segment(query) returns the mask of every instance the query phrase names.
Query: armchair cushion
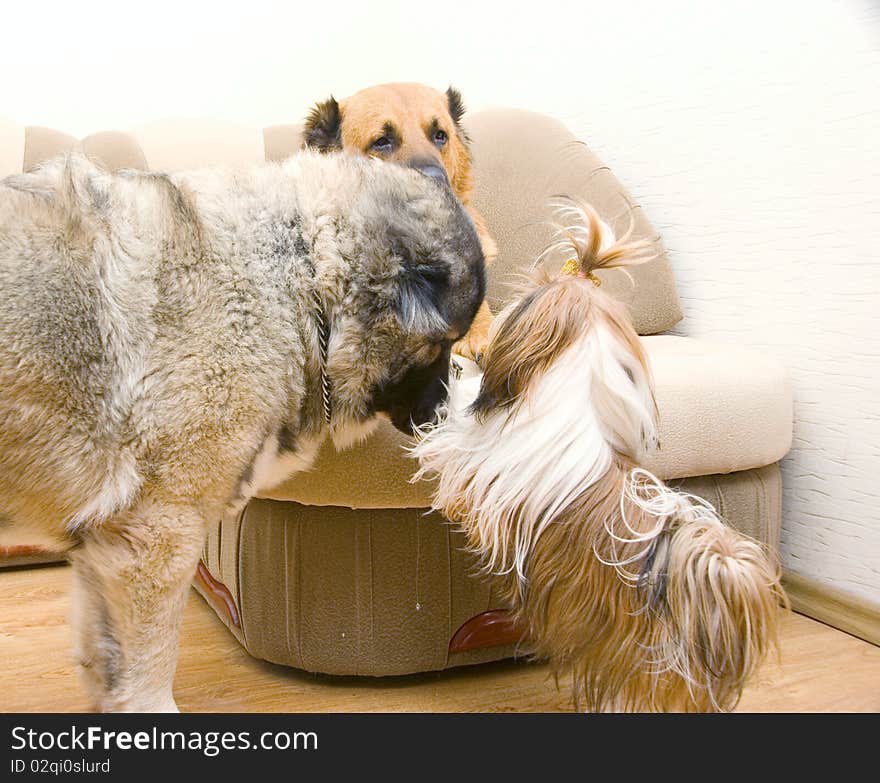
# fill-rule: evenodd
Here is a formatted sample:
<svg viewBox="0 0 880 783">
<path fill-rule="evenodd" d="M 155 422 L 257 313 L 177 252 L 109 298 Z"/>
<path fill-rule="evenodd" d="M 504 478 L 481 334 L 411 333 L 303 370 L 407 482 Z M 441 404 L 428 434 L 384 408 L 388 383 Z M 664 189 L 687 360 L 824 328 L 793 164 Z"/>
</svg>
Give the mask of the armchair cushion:
<svg viewBox="0 0 880 783">
<path fill-rule="evenodd" d="M 736 347 L 676 336 L 650 336 L 642 338 L 654 374 L 660 424 L 660 448 L 651 455 L 645 466 L 663 480 L 735 472 L 764 467 L 781 459 L 790 448 L 792 437 L 792 397 L 786 371 L 778 362 L 763 354 Z M 429 482 L 409 483 L 417 464 L 404 451 L 410 441 L 385 422 L 364 443 L 339 454 L 326 443 L 311 470 L 292 477 L 277 487 L 260 493 L 260 497 L 301 503 L 352 508 L 422 508 L 430 505 L 432 486 Z"/>
</svg>

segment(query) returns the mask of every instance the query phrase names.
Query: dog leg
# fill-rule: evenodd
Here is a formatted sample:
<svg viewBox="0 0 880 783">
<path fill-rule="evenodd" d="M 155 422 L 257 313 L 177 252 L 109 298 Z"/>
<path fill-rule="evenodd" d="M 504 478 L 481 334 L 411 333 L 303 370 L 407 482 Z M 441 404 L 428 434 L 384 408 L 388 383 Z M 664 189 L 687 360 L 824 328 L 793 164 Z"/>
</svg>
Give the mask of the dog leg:
<svg viewBox="0 0 880 783">
<path fill-rule="evenodd" d="M 73 564 L 72 607 L 71 623 L 74 629 L 75 639 L 74 655 L 79 667 L 81 678 L 91 701 L 91 708 L 96 711 L 100 709 L 104 678 L 101 673 L 111 668 L 110 641 L 103 632 L 101 619 L 107 611 L 103 601 L 103 591 L 99 580 L 86 557 L 79 553 L 71 555 Z"/>
<path fill-rule="evenodd" d="M 78 638 L 77 648 L 85 684 L 100 711 L 178 711 L 171 692 L 176 667 L 180 624 L 191 581 L 203 546 L 205 531 L 202 515 L 193 507 L 144 500 L 135 508 L 87 532 L 73 556 L 76 579 L 77 599 L 75 613 Z"/>
<path fill-rule="evenodd" d="M 480 364 L 488 342 L 489 331 L 494 317 L 487 303 L 484 299 L 466 336 L 452 347 L 453 352 Z"/>
<path fill-rule="evenodd" d="M 486 300 L 484 299 L 467 334 L 457 343 L 453 347 L 453 352 L 472 360 L 481 366 L 483 355 L 488 344 L 488 335 L 494 316 Z M 491 268 L 498 255 L 498 247 L 489 232 L 484 217 L 469 204 L 465 208 L 473 221 L 479 238 L 487 270 Z"/>
</svg>

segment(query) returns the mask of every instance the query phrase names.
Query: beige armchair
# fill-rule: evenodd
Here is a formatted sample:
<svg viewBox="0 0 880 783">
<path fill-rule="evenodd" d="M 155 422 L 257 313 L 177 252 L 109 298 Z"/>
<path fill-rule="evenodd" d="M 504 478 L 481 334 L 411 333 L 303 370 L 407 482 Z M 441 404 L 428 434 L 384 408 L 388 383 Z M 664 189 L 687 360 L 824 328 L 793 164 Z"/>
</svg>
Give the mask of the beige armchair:
<svg viewBox="0 0 880 783">
<path fill-rule="evenodd" d="M 475 562 L 461 550 L 462 538 L 443 518 L 429 512 L 431 485 L 409 483 L 415 466 L 405 452 L 406 438 L 385 424 L 363 444 L 337 455 L 326 445 L 313 468 L 252 500 L 238 518 L 217 522 L 209 534 L 196 585 L 240 643 L 255 657 L 312 671 L 338 674 L 395 675 L 497 659 L 515 654 L 518 631 L 511 626 L 490 580 L 475 576 Z M 778 544 L 782 490 L 778 463 L 791 446 L 793 404 L 785 370 L 770 358 L 741 348 L 661 334 L 679 322 L 681 313 L 671 268 L 658 234 L 607 167 L 561 124 L 543 115 L 501 108 L 473 115 L 466 124 L 473 141 L 476 176 L 475 206 L 484 215 L 501 253 L 490 273 L 489 300 L 496 311 L 507 301 L 517 274 L 528 267 L 549 239 L 547 199 L 563 194 L 588 200 L 618 232 L 634 221 L 634 236 L 653 241 L 656 259 L 631 271 L 632 281 L 618 270 L 601 273 L 606 289 L 628 304 L 653 366 L 661 423 L 661 447 L 647 466 L 659 476 L 711 501 L 731 524 L 775 548 Z M 281 159 L 297 151 L 300 141 L 297 126 L 276 126 L 260 131 L 227 124 L 156 124 L 127 133 L 99 133 L 80 141 L 45 128 L 0 129 L 4 147 L 0 165 L 24 169 L 77 145 L 109 166 L 163 169 Z"/>
</svg>

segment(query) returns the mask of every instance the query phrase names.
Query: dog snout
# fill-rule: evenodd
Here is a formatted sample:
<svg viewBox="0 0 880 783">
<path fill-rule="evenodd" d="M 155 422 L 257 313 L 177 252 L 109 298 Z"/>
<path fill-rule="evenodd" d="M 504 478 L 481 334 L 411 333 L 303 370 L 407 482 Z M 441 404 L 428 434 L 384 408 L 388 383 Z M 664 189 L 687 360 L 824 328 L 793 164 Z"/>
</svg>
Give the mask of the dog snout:
<svg viewBox="0 0 880 783">
<path fill-rule="evenodd" d="M 425 387 L 417 399 L 413 400 L 407 400 L 404 404 L 392 407 L 389 412 L 389 417 L 393 425 L 402 432 L 408 435 L 413 435 L 416 428 L 434 422 L 439 408 L 446 400 L 448 396 L 448 373 L 441 377 L 437 377 Z"/>
<path fill-rule="evenodd" d="M 409 165 L 413 168 L 443 184 L 449 184 L 448 176 L 445 169 L 435 160 L 423 158 L 412 159 Z"/>
</svg>

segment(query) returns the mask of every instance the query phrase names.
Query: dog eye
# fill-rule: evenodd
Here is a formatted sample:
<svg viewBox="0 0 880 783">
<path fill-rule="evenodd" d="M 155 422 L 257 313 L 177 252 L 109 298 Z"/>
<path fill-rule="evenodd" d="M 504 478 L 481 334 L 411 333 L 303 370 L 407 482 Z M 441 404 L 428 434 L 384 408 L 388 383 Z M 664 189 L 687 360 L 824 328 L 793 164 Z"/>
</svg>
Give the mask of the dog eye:
<svg viewBox="0 0 880 783">
<path fill-rule="evenodd" d="M 370 146 L 371 150 L 384 153 L 391 151 L 393 144 L 391 139 L 387 136 L 383 135 L 372 142 Z"/>
<path fill-rule="evenodd" d="M 443 146 L 447 143 L 448 139 L 448 135 L 445 131 L 441 129 L 437 129 L 433 135 L 433 140 L 435 144 L 439 147 Z"/>
</svg>

